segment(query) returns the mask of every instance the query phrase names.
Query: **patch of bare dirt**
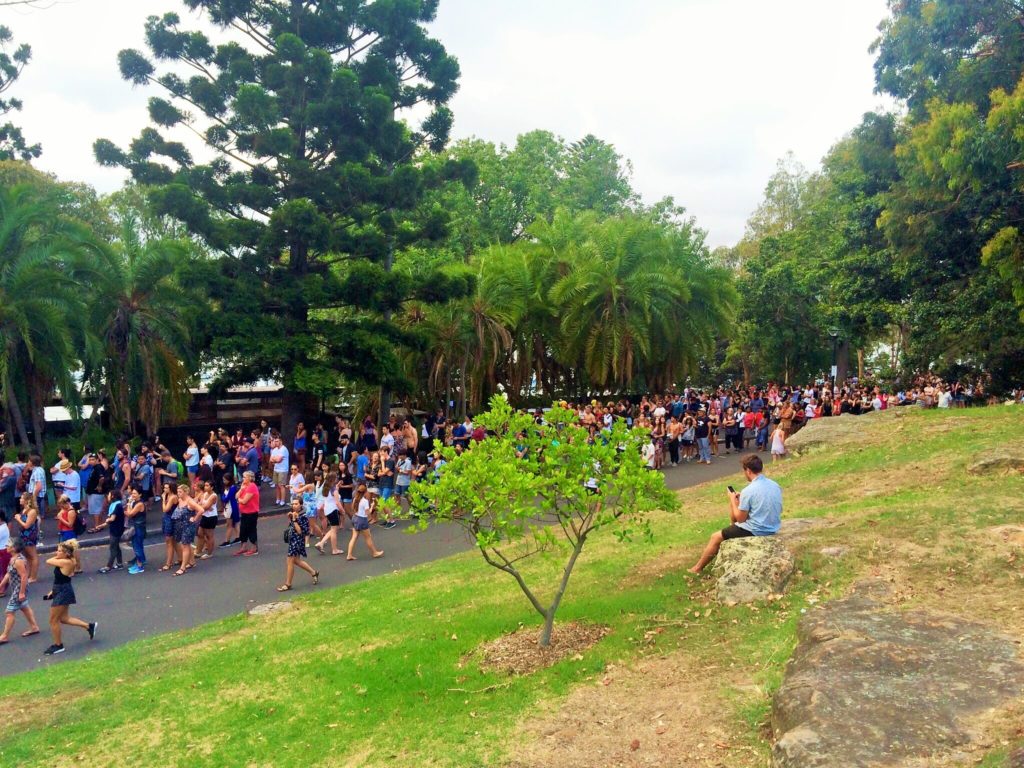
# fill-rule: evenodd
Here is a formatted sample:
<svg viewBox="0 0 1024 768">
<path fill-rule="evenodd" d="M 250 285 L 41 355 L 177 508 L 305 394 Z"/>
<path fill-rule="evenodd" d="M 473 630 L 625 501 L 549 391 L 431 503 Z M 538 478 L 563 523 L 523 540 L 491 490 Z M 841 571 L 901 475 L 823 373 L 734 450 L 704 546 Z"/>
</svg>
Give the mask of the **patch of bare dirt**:
<svg viewBox="0 0 1024 768">
<path fill-rule="evenodd" d="M 513 633 L 505 635 L 481 646 L 477 651 L 481 659 L 481 669 L 515 675 L 528 674 L 555 664 L 565 658 L 581 654 L 602 639 L 610 631 L 606 626 L 570 622 L 555 624 L 549 647 L 543 648 L 538 645 L 538 630 L 534 627 L 523 627 Z"/>
<path fill-rule="evenodd" d="M 733 708 L 718 694 L 724 670 L 699 668 L 687 654 L 677 653 L 666 657 L 642 659 L 631 667 L 609 667 L 602 677 L 573 691 L 566 700 L 551 705 L 551 711 L 540 712 L 522 724 L 512 742 L 520 745 L 506 768 L 591 768 L 595 766 L 621 766 L 629 768 L 652 766 L 727 766 L 731 768 L 765 765 L 765 754 L 741 742 L 746 724 L 726 716 Z M 735 690 L 748 696 L 762 696 L 763 692 L 744 686 Z"/>
</svg>

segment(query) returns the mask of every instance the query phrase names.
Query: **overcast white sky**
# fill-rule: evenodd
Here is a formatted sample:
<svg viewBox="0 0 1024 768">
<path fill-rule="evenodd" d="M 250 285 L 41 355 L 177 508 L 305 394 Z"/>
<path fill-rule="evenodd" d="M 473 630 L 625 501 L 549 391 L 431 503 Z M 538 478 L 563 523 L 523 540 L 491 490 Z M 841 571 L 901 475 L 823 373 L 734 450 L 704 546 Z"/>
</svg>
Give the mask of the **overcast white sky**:
<svg viewBox="0 0 1024 768">
<path fill-rule="evenodd" d="M 542 127 L 573 141 L 589 132 L 615 145 L 634 164 L 634 185 L 649 203 L 669 194 L 696 216 L 713 246 L 733 244 L 742 236 L 745 220 L 756 205 L 778 158 L 790 150 L 809 168 L 814 168 L 831 145 L 858 122 L 864 112 L 887 104 L 873 92 L 872 59 L 867 50 L 886 11 L 885 0 L 442 0 L 434 33 L 461 62 L 461 88 L 451 104 L 456 116 L 454 137 L 474 136 L 512 144 L 519 133 Z M 13 94 L 25 100 L 24 113 L 15 117 L 31 141 L 42 141 L 44 152 L 36 165 L 65 179 L 86 181 L 104 192 L 117 188 L 125 175 L 95 165 L 90 145 L 99 136 L 125 144 L 147 124 L 145 104 L 152 91 L 132 87 L 119 78 L 115 54 L 123 47 L 142 47 L 144 18 L 171 10 L 189 15 L 178 0 L 44 0 L 45 9 L 0 8 L 0 22 L 11 27 L 17 41 L 32 44 L 33 60 Z"/>
</svg>

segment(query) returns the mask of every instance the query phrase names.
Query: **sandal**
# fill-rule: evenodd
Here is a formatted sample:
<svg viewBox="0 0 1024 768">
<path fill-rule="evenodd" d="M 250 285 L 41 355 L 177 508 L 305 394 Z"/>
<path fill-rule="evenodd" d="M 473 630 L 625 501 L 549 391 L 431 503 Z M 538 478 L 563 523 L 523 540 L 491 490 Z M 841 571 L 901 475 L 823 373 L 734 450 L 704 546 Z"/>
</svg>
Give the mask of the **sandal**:
<svg viewBox="0 0 1024 768">
<path fill-rule="evenodd" d="M 183 575 L 187 572 L 183 569 L 179 569 L 173 573 L 172 576 L 178 576 Z"/>
<path fill-rule="evenodd" d="M 284 592 L 289 591 L 293 589 L 291 585 L 282 585 L 277 587 L 276 591 L 279 592 Z"/>
<path fill-rule="evenodd" d="M 165 566 L 160 567 L 158 570 L 162 572 L 164 571 L 168 571 L 170 570 L 172 566 L 165 565 Z"/>
<path fill-rule="evenodd" d="M 319 581 L 320 572 L 316 570 L 312 576 L 312 582 L 315 586 L 316 585 L 320 582 Z"/>
<path fill-rule="evenodd" d="M 31 631 L 26 631 L 21 634 L 21 637 L 25 638 L 28 637 L 40 634 L 40 630 L 38 628 L 37 630 Z"/>
<path fill-rule="evenodd" d="M 0 640 L 0 646 L 5 645 L 10 643 L 10 640 L 8 639 L 2 639 L 4 640 Z"/>
<path fill-rule="evenodd" d="M 314 547 L 318 552 L 321 555 L 325 555 L 325 553 L 321 544 L 318 543 L 314 545 Z"/>
<path fill-rule="evenodd" d="M 349 561 L 354 561 L 358 558 L 354 557 L 347 557 L 346 559 Z"/>
</svg>

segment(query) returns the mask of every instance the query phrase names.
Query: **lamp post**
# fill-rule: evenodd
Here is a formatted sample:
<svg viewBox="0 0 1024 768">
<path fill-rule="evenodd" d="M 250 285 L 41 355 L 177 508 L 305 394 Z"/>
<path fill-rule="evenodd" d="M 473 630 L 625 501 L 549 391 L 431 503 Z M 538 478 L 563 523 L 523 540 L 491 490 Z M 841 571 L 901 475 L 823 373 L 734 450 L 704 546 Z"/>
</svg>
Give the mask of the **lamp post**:
<svg viewBox="0 0 1024 768">
<path fill-rule="evenodd" d="M 837 367 L 837 355 L 838 341 L 841 330 L 835 327 L 831 327 L 828 331 L 829 336 L 833 341 L 831 376 L 833 395 L 836 390 L 836 382 L 838 370 Z"/>
</svg>

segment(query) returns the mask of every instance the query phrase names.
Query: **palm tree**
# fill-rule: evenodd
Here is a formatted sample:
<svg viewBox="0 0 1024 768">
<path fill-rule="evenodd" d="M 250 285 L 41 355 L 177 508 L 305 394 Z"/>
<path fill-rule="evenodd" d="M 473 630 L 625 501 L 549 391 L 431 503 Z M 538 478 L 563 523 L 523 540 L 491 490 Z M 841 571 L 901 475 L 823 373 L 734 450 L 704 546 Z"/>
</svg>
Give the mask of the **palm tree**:
<svg viewBox="0 0 1024 768">
<path fill-rule="evenodd" d="M 564 345 L 560 352 L 563 364 L 581 366 L 593 386 L 621 388 L 631 383 L 640 361 L 647 357 L 651 349 L 651 325 L 664 320 L 661 316 L 674 293 L 684 289 L 676 280 L 670 287 L 659 269 L 660 260 L 650 257 L 657 250 L 656 233 L 635 219 L 618 218 L 605 221 L 593 228 L 588 239 L 581 244 L 574 258 L 569 272 L 552 286 L 549 297 L 559 308 Z"/>
<path fill-rule="evenodd" d="M 163 238 L 149 239 L 143 234 L 138 213 L 128 210 L 118 212 L 119 236 L 109 249 L 112 266 L 98 283 L 90 303 L 89 326 L 99 338 L 101 357 L 93 360 L 89 372 L 93 381 L 98 383 L 101 401 L 108 406 L 115 422 L 133 427 L 140 420 L 152 431 L 164 422 L 181 420 L 186 416 L 189 400 L 188 381 L 196 361 L 190 342 L 190 322 L 192 314 L 201 310 L 197 292 L 189 292 L 177 281 L 176 268 L 188 255 L 188 241 Z"/>
<path fill-rule="evenodd" d="M 92 250 L 88 235 L 60 216 L 56 202 L 33 185 L 21 184 L 0 189 L 0 394 L 22 445 L 29 444 L 23 405 L 29 408 L 36 447 L 42 449 L 44 421 L 43 408 L 55 385 L 72 405 L 78 394 L 70 373 L 77 368 L 76 342 L 83 339 L 80 280 L 87 272 L 87 261 Z"/>
</svg>

